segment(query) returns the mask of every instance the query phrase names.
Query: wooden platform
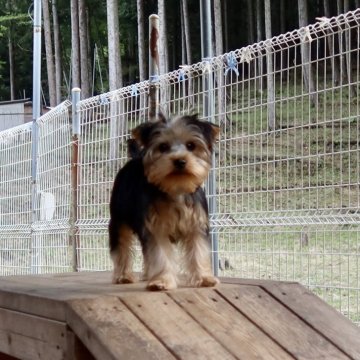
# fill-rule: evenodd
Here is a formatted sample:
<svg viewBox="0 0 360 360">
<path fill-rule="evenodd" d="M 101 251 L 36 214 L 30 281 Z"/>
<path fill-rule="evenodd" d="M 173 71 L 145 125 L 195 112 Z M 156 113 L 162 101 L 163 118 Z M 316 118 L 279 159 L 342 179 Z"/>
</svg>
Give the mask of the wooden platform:
<svg viewBox="0 0 360 360">
<path fill-rule="evenodd" d="M 181 288 L 175 291 L 157 293 L 145 291 L 145 283 L 130 285 L 110 285 L 110 272 L 76 273 L 41 276 L 17 276 L 0 278 L 0 359 L 81 359 L 222 359 L 360 359 L 360 330 L 348 320 L 297 283 L 224 279 L 222 284 L 214 289 Z"/>
</svg>

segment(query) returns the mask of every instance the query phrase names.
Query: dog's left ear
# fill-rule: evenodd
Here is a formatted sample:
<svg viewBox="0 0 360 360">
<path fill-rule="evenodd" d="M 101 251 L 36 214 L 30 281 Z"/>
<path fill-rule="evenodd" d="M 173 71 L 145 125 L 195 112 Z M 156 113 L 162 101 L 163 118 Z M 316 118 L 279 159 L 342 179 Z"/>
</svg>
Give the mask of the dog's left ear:
<svg viewBox="0 0 360 360">
<path fill-rule="evenodd" d="M 191 117 L 192 122 L 196 123 L 198 127 L 199 127 L 205 138 L 208 143 L 209 147 L 211 148 L 214 143 L 219 139 L 220 131 L 220 127 L 208 121 L 202 121 L 198 119 L 198 115 L 192 115 Z"/>
</svg>

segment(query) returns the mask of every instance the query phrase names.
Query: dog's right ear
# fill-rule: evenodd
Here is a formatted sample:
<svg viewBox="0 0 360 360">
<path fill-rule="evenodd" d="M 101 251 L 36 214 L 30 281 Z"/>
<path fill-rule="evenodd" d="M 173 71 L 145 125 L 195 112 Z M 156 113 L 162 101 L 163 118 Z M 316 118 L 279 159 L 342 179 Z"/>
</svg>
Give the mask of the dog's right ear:
<svg viewBox="0 0 360 360">
<path fill-rule="evenodd" d="M 153 133 L 155 129 L 159 127 L 159 125 L 163 123 L 161 120 L 160 121 L 154 122 L 147 122 L 142 124 L 138 126 L 132 130 L 132 138 L 135 139 L 138 144 L 142 147 L 146 147 L 148 146 Z"/>
</svg>

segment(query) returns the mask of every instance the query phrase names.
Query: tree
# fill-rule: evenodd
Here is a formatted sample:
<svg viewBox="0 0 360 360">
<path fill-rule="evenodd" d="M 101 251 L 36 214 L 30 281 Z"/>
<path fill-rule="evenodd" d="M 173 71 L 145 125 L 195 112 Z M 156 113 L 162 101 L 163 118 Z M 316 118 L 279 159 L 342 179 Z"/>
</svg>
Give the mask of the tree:
<svg viewBox="0 0 360 360">
<path fill-rule="evenodd" d="M 192 64 L 192 53 L 191 48 L 190 29 L 189 18 L 188 5 L 188 1 L 186 0 L 181 0 L 183 20 L 184 30 L 185 43 L 186 53 L 186 60 L 188 65 Z"/>
<path fill-rule="evenodd" d="M 347 81 L 349 85 L 349 95 L 352 99 L 355 95 L 356 97 L 356 92 L 355 87 L 351 85 L 352 79 L 352 72 L 351 51 L 351 46 L 350 29 L 346 27 L 345 34 L 345 39 L 346 59 L 347 79 Z M 344 12 L 348 12 L 350 10 L 349 1 L 350 0 L 344 0 Z"/>
<path fill-rule="evenodd" d="M 160 74 L 166 74 L 168 71 L 168 46 L 166 26 L 166 13 L 165 0 L 158 0 L 158 5 L 159 27 L 159 45 L 160 43 L 159 50 L 159 68 Z"/>
<path fill-rule="evenodd" d="M 61 101 L 61 68 L 62 62 L 61 62 L 60 39 L 60 32 L 58 16 L 56 1 L 57 0 L 52 0 L 52 7 L 53 23 L 54 43 L 55 65 L 55 84 L 56 98 L 56 102 L 58 105 Z"/>
<path fill-rule="evenodd" d="M 259 42 L 263 39 L 263 21 L 262 23 L 263 15 L 263 5 L 261 4 L 262 0 L 256 0 L 256 41 Z M 262 92 L 262 88 L 263 82 L 262 84 L 263 68 L 263 58 L 264 57 L 260 56 L 257 59 L 257 86 L 258 92 Z"/>
<path fill-rule="evenodd" d="M 311 105 L 315 107 L 317 103 L 316 99 L 315 88 L 312 69 L 311 63 L 310 46 L 310 40 L 304 31 L 304 35 L 301 44 L 301 55 L 303 74 L 305 85 L 309 93 Z M 299 26 L 305 29 L 308 24 L 308 15 L 307 0 L 298 0 L 298 6 Z"/>
<path fill-rule="evenodd" d="M 91 96 L 90 85 L 90 70 L 89 61 L 90 55 L 89 57 L 88 38 L 88 24 L 87 20 L 85 0 L 78 0 L 79 29 L 80 47 L 80 75 L 82 95 L 85 99 Z"/>
<path fill-rule="evenodd" d="M 13 49 L 12 32 L 12 21 L 9 21 L 8 34 L 8 38 L 9 66 L 9 70 L 10 90 L 10 99 L 13 100 L 15 99 L 15 90 L 14 69 L 14 53 Z M 11 0 L 7 0 L 6 5 L 7 10 L 9 13 L 13 13 L 12 12 Z"/>
<path fill-rule="evenodd" d="M 79 28 L 78 5 L 78 0 L 70 0 L 71 9 L 70 14 L 71 12 L 71 63 L 72 87 L 80 87 L 80 56 L 79 33 Z"/>
<path fill-rule="evenodd" d="M 108 45 L 109 79 L 109 87 L 110 91 L 117 89 L 122 87 L 122 79 L 121 64 L 120 51 L 119 28 L 118 9 L 118 5 L 117 0 L 107 0 L 107 15 L 108 37 Z"/>
<path fill-rule="evenodd" d="M 49 93 L 50 106 L 55 108 L 56 104 L 55 74 L 54 59 L 52 45 L 51 28 L 51 24 L 49 8 L 48 0 L 42 0 L 43 17 L 44 25 L 45 48 L 46 52 L 46 57 L 47 73 Z"/>
<path fill-rule="evenodd" d="M 254 29 L 254 24 L 253 17 L 254 19 L 253 4 L 253 0 L 247 0 L 247 10 L 248 26 L 247 24 L 248 30 L 248 44 L 252 44 L 255 42 Z"/>
<path fill-rule="evenodd" d="M 143 0 L 137 0 L 137 17 L 138 39 L 138 53 L 139 73 L 139 77 L 140 81 L 144 81 L 146 78 L 146 57 L 145 46 L 144 23 L 144 15 Z"/>
<path fill-rule="evenodd" d="M 215 55 L 219 55 L 223 54 L 223 40 L 222 23 L 222 19 L 221 4 L 220 0 L 214 0 L 214 12 L 215 32 Z"/>
<path fill-rule="evenodd" d="M 334 37 L 331 32 L 331 31 L 327 30 L 328 35 L 326 39 L 328 47 L 329 54 L 331 59 L 332 77 L 333 77 L 334 84 L 336 87 L 339 83 L 340 76 L 339 72 L 339 68 L 338 59 L 335 55 L 334 50 Z M 330 18 L 331 16 L 329 0 L 324 0 L 324 13 L 325 17 Z"/>
<path fill-rule="evenodd" d="M 217 56 L 222 55 L 223 53 L 223 43 L 222 20 L 222 13 L 221 4 L 220 0 L 214 0 L 215 37 L 215 51 Z M 219 119 L 220 123 L 224 123 L 226 115 L 226 106 L 224 80 L 225 80 L 224 76 L 223 67 L 221 66 L 216 73 L 218 92 L 217 90 Z"/>
<path fill-rule="evenodd" d="M 267 80 L 267 94 L 268 126 L 270 131 L 274 131 L 276 126 L 275 101 L 274 76 L 273 58 L 273 54 L 272 50 L 271 45 L 267 45 L 266 54 L 267 64 L 266 62 Z M 265 35 L 266 39 L 270 39 L 272 37 L 271 14 L 271 5 L 270 0 L 264 0 L 265 24 Z"/>
</svg>

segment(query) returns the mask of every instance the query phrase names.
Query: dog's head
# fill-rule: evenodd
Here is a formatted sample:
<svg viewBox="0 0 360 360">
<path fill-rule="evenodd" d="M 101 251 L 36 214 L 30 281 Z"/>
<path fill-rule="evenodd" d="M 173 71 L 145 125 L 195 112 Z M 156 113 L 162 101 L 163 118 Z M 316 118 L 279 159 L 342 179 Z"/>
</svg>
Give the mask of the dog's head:
<svg viewBox="0 0 360 360">
<path fill-rule="evenodd" d="M 139 126 L 132 131 L 132 135 L 143 151 L 143 160 L 145 172 L 148 181 L 166 193 L 173 195 L 188 193 L 193 193 L 205 180 L 211 167 L 211 155 L 214 142 L 217 140 L 219 133 L 219 127 L 207 121 L 200 121 L 196 115 L 177 117 L 167 122 L 164 118 L 157 122 L 145 123 Z"/>
</svg>

